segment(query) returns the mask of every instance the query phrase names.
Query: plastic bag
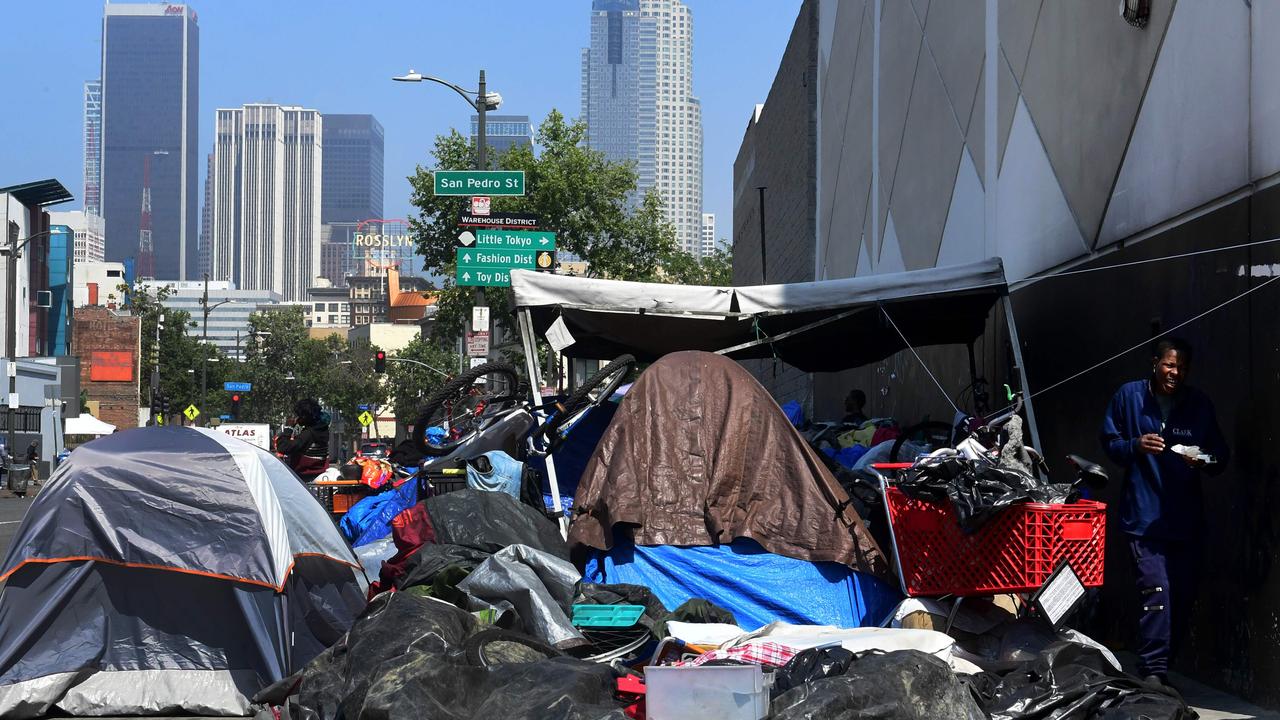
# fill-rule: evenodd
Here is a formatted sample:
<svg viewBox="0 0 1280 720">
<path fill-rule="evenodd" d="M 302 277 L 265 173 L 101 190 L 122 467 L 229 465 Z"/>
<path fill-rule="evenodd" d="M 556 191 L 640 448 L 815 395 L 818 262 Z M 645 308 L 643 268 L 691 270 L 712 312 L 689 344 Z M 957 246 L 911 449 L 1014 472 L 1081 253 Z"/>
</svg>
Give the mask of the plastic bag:
<svg viewBox="0 0 1280 720">
<path fill-rule="evenodd" d="M 906 650 L 880 654 L 863 655 L 851 663 L 845 674 L 812 681 L 789 690 L 773 700 L 771 717 L 780 720 L 824 720 L 828 718 L 879 718 L 901 720 L 979 720 L 986 717 L 946 663 L 921 651 Z"/>
<path fill-rule="evenodd" d="M 1026 472 L 997 466 L 985 460 L 974 460 L 962 457 L 953 451 L 948 452 L 938 451 L 921 460 L 903 474 L 896 484 L 897 489 L 914 498 L 934 502 L 951 501 L 962 529 L 973 533 L 997 512 L 1015 503 L 1034 502 L 1054 504 L 1078 500 L 1078 493 L 1071 484 L 1046 484 Z"/>
<path fill-rule="evenodd" d="M 1149 685 L 1136 677 L 1117 671 L 1097 648 L 1070 642 L 1059 642 L 1051 645 L 1034 660 L 1006 673 L 978 673 L 966 679 L 982 708 L 994 720 L 1143 717 L 1152 720 L 1188 720 L 1197 717 L 1173 688 Z"/>
<path fill-rule="evenodd" d="M 802 651 L 794 657 L 783 667 L 775 671 L 772 695 L 776 697 L 795 687 L 821 679 L 844 674 L 855 659 L 854 653 L 839 647 L 832 648 L 812 648 Z"/>
</svg>

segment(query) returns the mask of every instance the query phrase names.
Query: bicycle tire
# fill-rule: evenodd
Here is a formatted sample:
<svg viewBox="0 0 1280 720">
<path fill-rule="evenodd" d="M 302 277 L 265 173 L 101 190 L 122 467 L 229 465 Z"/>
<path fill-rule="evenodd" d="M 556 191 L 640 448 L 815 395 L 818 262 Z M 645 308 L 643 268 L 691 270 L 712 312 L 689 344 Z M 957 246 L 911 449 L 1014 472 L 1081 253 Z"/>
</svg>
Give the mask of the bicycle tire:
<svg viewBox="0 0 1280 720">
<path fill-rule="evenodd" d="M 590 393 L 607 380 L 613 378 L 604 388 L 594 404 L 605 401 L 620 387 L 630 375 L 637 362 L 634 356 L 625 354 L 614 359 L 585 381 L 565 401 L 556 403 L 556 414 L 540 427 L 535 439 L 543 443 L 549 452 L 555 452 L 563 443 L 565 438 L 558 432 L 559 428 L 581 410 L 592 403 Z"/>
<path fill-rule="evenodd" d="M 508 662 L 524 662 L 528 660 L 504 660 L 491 650 L 491 646 L 497 646 L 501 644 L 518 646 L 545 659 L 559 657 L 563 655 L 559 650 L 520 633 L 498 628 L 490 628 L 480 632 L 465 641 L 463 648 L 468 664 L 479 667 L 491 667 Z"/>
<path fill-rule="evenodd" d="M 510 394 L 496 397 L 495 401 L 508 401 L 519 397 L 518 371 L 512 364 L 501 362 L 490 362 L 472 368 L 449 381 L 423 403 L 414 426 L 413 441 L 418 450 L 428 456 L 437 457 L 447 455 L 459 446 L 464 439 L 442 445 L 432 445 L 426 441 L 426 432 L 435 412 L 446 403 L 463 397 L 479 378 L 489 375 L 506 377 L 512 390 Z"/>
</svg>

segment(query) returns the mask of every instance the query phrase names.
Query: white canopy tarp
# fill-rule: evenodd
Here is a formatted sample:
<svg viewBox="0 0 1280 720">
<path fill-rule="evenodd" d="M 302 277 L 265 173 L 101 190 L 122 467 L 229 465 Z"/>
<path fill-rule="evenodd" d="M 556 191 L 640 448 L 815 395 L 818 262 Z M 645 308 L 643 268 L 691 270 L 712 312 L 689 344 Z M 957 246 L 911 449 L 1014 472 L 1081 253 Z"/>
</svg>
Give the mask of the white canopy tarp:
<svg viewBox="0 0 1280 720">
<path fill-rule="evenodd" d="M 626 352 L 649 361 L 673 351 L 694 349 L 723 353 L 737 359 L 776 357 L 806 372 L 843 370 L 887 357 L 908 345 L 969 343 L 983 332 L 992 305 L 1008 291 L 1000 258 L 992 258 L 978 263 L 889 274 L 790 284 L 735 287 L 686 286 L 591 279 L 520 270 L 510 273 L 516 309 L 529 311 L 534 330 L 543 335 L 559 320 L 558 334 L 569 333 L 558 344 L 571 357 L 610 358 Z"/>
<path fill-rule="evenodd" d="M 88 435 L 99 436 L 113 434 L 116 430 L 116 426 L 103 422 L 89 413 L 66 419 L 64 435 Z"/>
</svg>

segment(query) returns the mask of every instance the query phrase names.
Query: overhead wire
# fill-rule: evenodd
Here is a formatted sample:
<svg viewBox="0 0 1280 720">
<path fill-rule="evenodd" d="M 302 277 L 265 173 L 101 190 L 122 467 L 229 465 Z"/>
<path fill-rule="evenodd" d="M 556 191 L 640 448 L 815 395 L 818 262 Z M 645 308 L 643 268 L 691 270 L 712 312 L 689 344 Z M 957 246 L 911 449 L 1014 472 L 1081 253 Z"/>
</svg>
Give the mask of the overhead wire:
<svg viewBox="0 0 1280 720">
<path fill-rule="evenodd" d="M 963 414 L 962 412 L 940 382 L 934 375 L 913 346 L 907 339 L 888 312 L 882 304 L 878 307 L 907 347 L 912 353 L 943 396 L 951 406 L 956 413 Z"/>
</svg>

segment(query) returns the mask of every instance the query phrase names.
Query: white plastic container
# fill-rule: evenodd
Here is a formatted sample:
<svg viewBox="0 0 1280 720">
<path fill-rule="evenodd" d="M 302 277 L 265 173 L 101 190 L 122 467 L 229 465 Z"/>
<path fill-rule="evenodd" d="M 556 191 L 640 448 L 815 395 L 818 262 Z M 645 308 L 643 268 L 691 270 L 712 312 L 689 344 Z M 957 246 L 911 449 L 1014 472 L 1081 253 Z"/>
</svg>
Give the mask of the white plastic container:
<svg viewBox="0 0 1280 720">
<path fill-rule="evenodd" d="M 647 720 L 759 720 L 768 714 L 772 675 L 765 676 L 760 665 L 738 666 L 684 667 L 649 666 L 645 668 Z"/>
</svg>

